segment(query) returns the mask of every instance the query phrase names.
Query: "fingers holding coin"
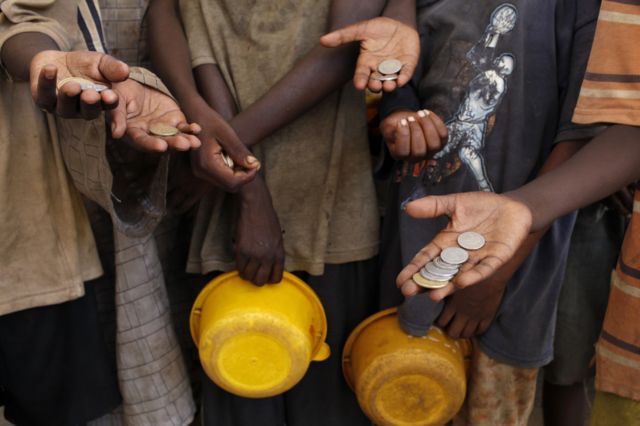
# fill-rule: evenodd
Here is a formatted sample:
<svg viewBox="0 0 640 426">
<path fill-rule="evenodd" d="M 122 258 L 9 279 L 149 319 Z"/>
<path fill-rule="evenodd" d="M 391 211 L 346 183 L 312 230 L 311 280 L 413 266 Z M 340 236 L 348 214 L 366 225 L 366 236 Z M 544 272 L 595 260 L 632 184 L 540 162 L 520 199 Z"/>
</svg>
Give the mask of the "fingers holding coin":
<svg viewBox="0 0 640 426">
<path fill-rule="evenodd" d="M 46 84 L 42 87 L 38 86 L 38 102 L 44 102 L 49 105 L 53 103 L 51 99 L 55 99 L 57 106 L 56 110 L 59 115 L 66 118 L 82 118 L 87 120 L 91 120 L 97 118 L 103 110 L 107 110 L 114 109 L 118 103 L 118 95 L 107 86 L 90 80 L 78 77 L 67 77 L 56 83 L 56 96 L 51 95 L 52 89 L 50 84 Z M 47 66 L 40 73 L 47 73 Z"/>
</svg>

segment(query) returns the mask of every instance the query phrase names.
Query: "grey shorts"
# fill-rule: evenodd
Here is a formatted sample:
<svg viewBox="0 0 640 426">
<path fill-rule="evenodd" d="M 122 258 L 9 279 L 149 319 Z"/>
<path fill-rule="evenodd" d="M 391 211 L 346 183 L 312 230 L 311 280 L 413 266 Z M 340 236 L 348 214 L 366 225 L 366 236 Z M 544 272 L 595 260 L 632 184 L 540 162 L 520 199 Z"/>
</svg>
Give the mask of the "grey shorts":
<svg viewBox="0 0 640 426">
<path fill-rule="evenodd" d="M 554 343 L 554 360 L 544 368 L 544 377 L 547 382 L 558 385 L 570 385 L 578 383 L 592 376 L 594 372 L 592 362 L 595 352 L 595 344 L 600 333 L 607 305 L 611 273 L 615 266 L 625 230 L 625 220 L 617 212 L 607 209 L 601 203 L 580 210 L 572 237 L 565 277 L 560 296 Z"/>
</svg>

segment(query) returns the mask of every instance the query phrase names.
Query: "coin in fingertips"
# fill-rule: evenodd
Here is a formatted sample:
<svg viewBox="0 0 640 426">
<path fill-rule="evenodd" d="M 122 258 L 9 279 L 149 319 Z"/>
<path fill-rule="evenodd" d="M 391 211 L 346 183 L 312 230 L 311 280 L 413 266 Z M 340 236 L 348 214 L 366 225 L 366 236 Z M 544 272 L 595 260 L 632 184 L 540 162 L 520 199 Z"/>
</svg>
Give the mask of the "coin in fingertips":
<svg viewBox="0 0 640 426">
<path fill-rule="evenodd" d="M 221 156 L 223 161 L 226 166 L 233 169 L 234 167 L 234 162 L 226 153 L 222 152 L 221 151 Z"/>
<path fill-rule="evenodd" d="M 478 233 L 474 232 L 464 232 L 459 235 L 457 239 L 458 245 L 464 249 L 469 250 L 477 250 L 482 248 L 487 243 L 484 237 Z"/>
<path fill-rule="evenodd" d="M 382 75 L 380 74 L 373 74 L 370 79 L 374 80 L 383 81 L 393 81 L 398 79 L 399 75 L 399 74 Z"/>
<path fill-rule="evenodd" d="M 180 131 L 175 127 L 167 124 L 161 123 L 157 123 L 150 126 L 149 129 L 150 133 L 156 136 L 164 137 L 168 137 L 177 135 Z"/>
<path fill-rule="evenodd" d="M 385 75 L 396 74 L 401 70 L 403 66 L 402 62 L 396 59 L 387 59 L 380 63 L 377 68 L 378 72 Z"/>
<path fill-rule="evenodd" d="M 429 289 L 437 289 L 445 287 L 450 281 L 431 280 L 424 277 L 419 273 L 413 275 L 412 279 L 418 286 Z"/>
<path fill-rule="evenodd" d="M 57 87 L 59 89 L 67 83 L 72 82 L 78 83 L 83 91 L 86 90 L 94 90 L 99 93 L 110 88 L 105 85 L 86 79 L 79 77 L 67 77 L 58 82 Z"/>
<path fill-rule="evenodd" d="M 443 250 L 440 255 L 443 261 L 453 265 L 460 265 L 464 263 L 469 259 L 469 255 L 467 251 L 459 247 L 448 247 Z"/>
</svg>

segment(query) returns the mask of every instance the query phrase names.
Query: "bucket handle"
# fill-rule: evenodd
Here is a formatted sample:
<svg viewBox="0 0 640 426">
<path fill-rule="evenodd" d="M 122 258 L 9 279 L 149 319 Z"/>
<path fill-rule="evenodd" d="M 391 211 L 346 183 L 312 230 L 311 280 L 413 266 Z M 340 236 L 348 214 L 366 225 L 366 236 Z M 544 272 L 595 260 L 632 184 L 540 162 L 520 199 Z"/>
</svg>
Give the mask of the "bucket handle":
<svg viewBox="0 0 640 426">
<path fill-rule="evenodd" d="M 331 354 L 330 346 L 325 342 L 323 342 L 314 355 L 312 359 L 312 361 L 323 361 L 327 359 L 328 359 Z"/>
</svg>

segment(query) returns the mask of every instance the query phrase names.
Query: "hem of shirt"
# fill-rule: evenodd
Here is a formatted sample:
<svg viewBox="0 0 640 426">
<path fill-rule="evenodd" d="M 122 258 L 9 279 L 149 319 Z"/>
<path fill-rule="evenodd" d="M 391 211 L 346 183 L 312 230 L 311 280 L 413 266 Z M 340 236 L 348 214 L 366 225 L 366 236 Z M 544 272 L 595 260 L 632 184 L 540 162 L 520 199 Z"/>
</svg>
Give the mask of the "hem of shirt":
<svg viewBox="0 0 640 426">
<path fill-rule="evenodd" d="M 477 341 L 482 351 L 491 358 L 499 362 L 518 368 L 540 368 L 551 362 L 553 359 L 553 354 L 551 353 L 535 359 L 523 358 L 511 355 L 495 349 L 482 340 L 481 336 Z"/>
<path fill-rule="evenodd" d="M 640 389 L 634 390 L 629 389 L 628 383 L 624 384 L 620 383 L 615 383 L 615 381 L 604 379 L 596 374 L 595 388 L 597 391 L 611 393 L 616 395 L 620 397 L 640 402 Z"/>
<path fill-rule="evenodd" d="M 81 275 L 83 282 L 87 282 L 96 279 L 100 277 L 104 274 L 104 272 L 101 265 L 94 265 L 94 266 L 85 270 L 83 270 Z"/>
<path fill-rule="evenodd" d="M 343 264 L 367 260 L 376 256 L 379 251 L 379 243 L 374 244 L 362 248 L 340 252 L 327 253 L 323 262 L 311 261 L 306 259 L 294 258 L 288 257 L 285 261 L 285 269 L 288 271 L 296 271 L 306 272 L 311 275 L 318 276 L 324 274 L 324 268 L 326 264 Z M 236 269 L 235 261 L 216 259 L 204 259 L 200 261 L 187 261 L 186 273 L 205 274 L 216 271 L 223 272 L 227 272 Z"/>
<path fill-rule="evenodd" d="M 574 141 L 578 140 L 591 139 L 597 136 L 610 126 L 599 124 L 601 125 L 591 125 L 587 127 L 583 126 L 583 125 L 565 129 L 558 133 L 554 141 L 555 144 L 562 142 L 569 141 Z"/>
<path fill-rule="evenodd" d="M 609 123 L 614 124 L 622 124 L 634 126 L 640 125 L 640 111 L 627 109 L 613 110 L 615 109 L 602 109 L 598 110 L 584 109 L 575 109 L 572 121 L 579 124 Z"/>
<path fill-rule="evenodd" d="M 84 281 L 80 280 L 72 280 L 64 289 L 57 291 L 33 295 L 27 295 L 9 302 L 0 303 L 0 315 L 5 315 L 38 307 L 54 305 L 71 301 L 83 297 L 85 294 Z"/>
<path fill-rule="evenodd" d="M 191 68 L 195 68 L 202 65 L 211 64 L 217 64 L 217 62 L 214 57 L 208 56 L 198 56 L 200 57 L 196 57 L 191 60 Z"/>
</svg>

